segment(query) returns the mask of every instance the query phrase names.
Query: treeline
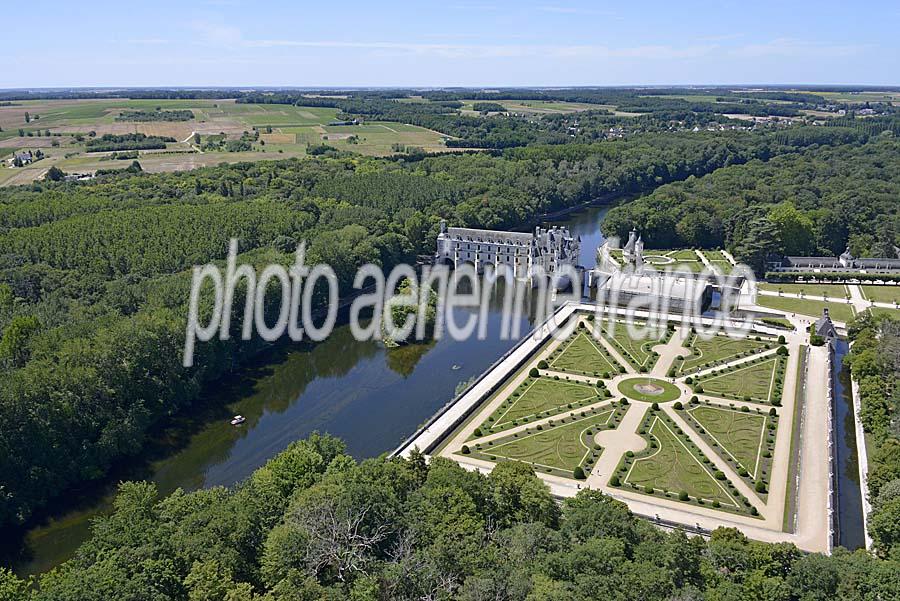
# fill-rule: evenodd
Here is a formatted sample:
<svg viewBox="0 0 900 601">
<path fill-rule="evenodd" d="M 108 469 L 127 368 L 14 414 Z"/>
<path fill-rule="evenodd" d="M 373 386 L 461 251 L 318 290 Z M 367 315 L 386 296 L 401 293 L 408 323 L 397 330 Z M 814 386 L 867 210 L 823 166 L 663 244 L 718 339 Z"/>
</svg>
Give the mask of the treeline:
<svg viewBox="0 0 900 601">
<path fill-rule="evenodd" d="M 219 89 L 189 90 L 175 89 L 135 89 L 125 90 L 119 89 L 113 90 L 77 89 L 67 90 L 14 90 L 0 91 L 0 99 L 8 101 L 35 100 L 98 99 L 155 99 L 159 100 L 228 99 L 240 97 L 245 93 L 237 90 Z"/>
<path fill-rule="evenodd" d="M 158 499 L 154 485 L 144 483 L 121 484 L 112 515 L 97 519 L 92 536 L 69 562 L 39 578 L 33 591 L 9 572 L 0 568 L 0 588 L 6 601 L 132 601 L 422 600 L 497 601 L 581 600 L 664 601 L 680 599 L 796 601 L 838 599 L 845 601 L 886 601 L 897 599 L 900 561 L 876 558 L 862 550 L 852 553 L 840 548 L 831 555 L 805 554 L 790 543 L 771 544 L 752 541 L 735 529 L 718 528 L 709 539 L 664 531 L 630 513 L 625 504 L 597 491 L 583 490 L 559 505 L 526 463 L 500 462 L 489 475 L 467 470 L 444 458 L 374 459 L 357 464 L 337 439 L 315 435 L 292 445 L 233 489 L 219 487 Z"/>
<path fill-rule="evenodd" d="M 819 141 L 832 132 L 841 132 L 834 140 L 838 146 L 811 145 L 805 152 L 777 157 L 769 161 L 752 161 L 746 165 L 722 169 L 708 176 L 664 186 L 637 201 L 612 209 L 603 224 L 605 233 L 625 238 L 631 228 L 638 228 L 649 246 L 664 248 L 682 247 L 727 248 L 740 260 L 763 273 L 766 258 L 772 254 L 837 256 L 848 246 L 855 256 L 891 257 L 900 238 L 900 143 L 889 136 L 864 144 L 848 144 L 851 139 L 861 140 L 856 133 L 838 128 L 799 128 L 778 134 L 779 141 L 801 143 Z"/>
<path fill-rule="evenodd" d="M 173 137 L 154 136 L 150 136 L 140 133 L 133 133 L 131 134 L 105 134 L 97 138 L 93 138 L 86 141 L 85 146 L 86 152 L 122 151 L 156 149 L 166 149 L 166 143 L 176 142 Z"/>
<path fill-rule="evenodd" d="M 679 98 L 665 98 L 653 96 L 655 97 L 636 97 L 622 100 L 617 106 L 619 110 L 627 112 L 689 111 L 699 113 L 748 114 L 754 116 L 781 116 L 792 117 L 800 114 L 797 106 L 785 104 L 768 104 L 758 100 L 746 100 L 731 102 L 692 101 Z"/>
<path fill-rule="evenodd" d="M 861 419 L 865 433 L 869 456 L 868 493 L 873 508 L 868 520 L 869 532 L 880 555 L 884 557 L 900 557 L 900 322 L 885 315 L 874 316 L 868 311 L 855 319 L 848 331 L 854 344 L 845 359 L 854 380 L 858 383 L 861 403 Z"/>
<path fill-rule="evenodd" d="M 129 110 L 123 111 L 116 117 L 116 121 L 139 122 L 152 122 L 163 121 L 167 122 L 186 121 L 194 119 L 194 115 L 192 111 L 187 109 L 171 110 Z"/>
</svg>

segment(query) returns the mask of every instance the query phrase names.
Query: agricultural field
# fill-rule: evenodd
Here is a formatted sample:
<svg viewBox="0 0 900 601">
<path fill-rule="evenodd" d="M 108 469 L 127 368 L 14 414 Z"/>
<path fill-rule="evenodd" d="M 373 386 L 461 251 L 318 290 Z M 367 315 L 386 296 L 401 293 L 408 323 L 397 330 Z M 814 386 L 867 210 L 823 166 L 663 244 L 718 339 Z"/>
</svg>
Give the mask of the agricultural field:
<svg viewBox="0 0 900 601">
<path fill-rule="evenodd" d="M 418 148 L 428 152 L 447 151 L 445 135 L 421 127 L 390 122 L 375 122 L 341 126 L 329 125 L 337 119 L 337 109 L 276 104 L 240 104 L 230 100 L 154 100 L 104 99 L 100 100 L 69 100 L 23 101 L 0 107 L 0 160 L 18 151 L 41 149 L 46 158 L 21 168 L 0 167 L 0 185 L 24 184 L 41 178 L 52 165 L 68 173 L 90 174 L 99 169 L 123 168 L 129 165 L 101 161 L 102 156 L 86 156 L 85 141 L 96 136 L 134 134 L 174 138 L 164 152 L 141 150 L 138 160 L 147 172 L 180 171 L 223 163 L 306 156 L 308 147 L 324 144 L 340 150 L 371 156 L 385 156 Z M 238 141 L 246 133 L 259 134 L 248 149 L 233 152 L 204 148 L 204 142 L 214 136 L 225 141 Z M 121 115 L 136 111 L 153 112 L 159 109 L 160 120 L 133 121 L 121 120 Z M 190 111 L 194 118 L 166 121 L 163 111 Z"/>
<path fill-rule="evenodd" d="M 900 102 L 900 91 L 889 91 L 885 92 L 867 91 L 861 91 L 859 92 L 814 92 L 818 95 L 822 96 L 828 101 L 842 103 L 863 104 L 867 102 L 889 102 L 896 103 Z"/>
<path fill-rule="evenodd" d="M 506 111 L 523 114 L 531 114 L 535 115 L 569 113 L 590 110 L 615 110 L 614 105 L 606 105 L 558 101 L 530 100 L 499 100 L 495 103 L 502 105 Z M 474 108 L 474 104 L 486 101 L 472 100 L 462 100 L 463 105 L 462 112 L 466 114 L 479 114 Z"/>
</svg>

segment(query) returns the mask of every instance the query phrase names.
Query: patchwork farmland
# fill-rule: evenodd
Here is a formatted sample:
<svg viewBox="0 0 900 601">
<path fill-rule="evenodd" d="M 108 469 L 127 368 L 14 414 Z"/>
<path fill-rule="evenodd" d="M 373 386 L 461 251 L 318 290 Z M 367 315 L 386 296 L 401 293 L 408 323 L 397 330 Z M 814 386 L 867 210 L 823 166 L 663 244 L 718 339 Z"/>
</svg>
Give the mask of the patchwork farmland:
<svg viewBox="0 0 900 601">
<path fill-rule="evenodd" d="M 173 140 L 165 144 L 165 149 L 139 150 L 137 159 L 146 172 L 180 171 L 226 163 L 301 157 L 325 147 L 371 156 L 383 156 L 414 150 L 429 152 L 451 151 L 445 144 L 446 135 L 420 127 L 394 122 L 371 122 L 337 125 L 338 109 L 277 104 L 243 104 L 228 100 L 185 100 L 85 99 L 22 101 L 0 106 L 0 159 L 9 158 L 13 153 L 40 149 L 45 158 L 22 167 L 3 166 L 0 170 L 0 185 L 25 184 L 41 178 L 53 165 L 67 173 L 91 174 L 99 170 L 126 168 L 130 162 L 110 160 L 109 153 L 86 153 L 86 142 L 106 135 L 120 136 L 136 134 Z M 193 118 L 182 120 L 166 120 L 166 112 L 191 111 Z M 128 116 L 137 112 L 161 115 L 157 120 L 127 120 Z M 222 143 L 210 146 L 211 139 Z"/>
</svg>

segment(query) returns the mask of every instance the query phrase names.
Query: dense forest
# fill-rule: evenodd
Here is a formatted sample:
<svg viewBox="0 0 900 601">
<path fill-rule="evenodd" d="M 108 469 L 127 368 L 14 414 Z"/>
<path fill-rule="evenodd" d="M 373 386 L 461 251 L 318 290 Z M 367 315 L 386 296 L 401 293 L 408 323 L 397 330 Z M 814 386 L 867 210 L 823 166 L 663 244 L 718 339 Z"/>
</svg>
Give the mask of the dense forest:
<svg viewBox="0 0 900 601">
<path fill-rule="evenodd" d="M 663 600 L 780 601 L 888 601 L 900 598 L 900 561 L 839 549 L 831 556 L 804 554 L 791 544 L 753 543 L 735 529 L 718 528 L 708 541 L 679 532 L 668 533 L 631 514 L 624 504 L 596 491 L 583 490 L 559 506 L 528 465 L 501 461 L 488 476 L 466 470 L 446 458 L 372 459 L 359 464 L 344 453 L 341 441 L 317 435 L 293 444 L 233 490 L 219 487 L 158 499 L 153 484 L 122 484 L 112 514 L 95 522 L 93 538 L 79 549 L 74 559 L 39 578 L 37 591 L 29 593 L 26 583 L 0 567 L 0 597 L 6 601 L 177 600 L 229 601 L 386 600 L 456 599 L 462 601 Z"/>
<path fill-rule="evenodd" d="M 862 145 L 846 144 L 828 148 L 811 148 L 803 152 L 776 157 L 769 161 L 754 160 L 744 165 L 727 167 L 709 175 L 663 186 L 636 201 L 611 210 L 603 224 L 606 234 L 624 237 L 633 226 L 639 229 L 648 245 L 660 248 L 685 247 L 728 248 L 742 261 L 762 272 L 766 255 L 773 254 L 836 256 L 849 246 L 854 256 L 894 257 L 900 238 L 900 142 L 888 136 Z"/>
</svg>

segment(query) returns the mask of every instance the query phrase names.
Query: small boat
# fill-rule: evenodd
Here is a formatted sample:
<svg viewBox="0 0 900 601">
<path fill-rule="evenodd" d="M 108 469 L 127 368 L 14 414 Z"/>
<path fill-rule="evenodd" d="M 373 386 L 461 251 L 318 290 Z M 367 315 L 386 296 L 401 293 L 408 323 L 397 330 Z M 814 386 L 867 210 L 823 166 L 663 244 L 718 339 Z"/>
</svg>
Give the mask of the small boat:
<svg viewBox="0 0 900 601">
<path fill-rule="evenodd" d="M 455 364 L 450 368 L 455 371 L 461 369 L 461 365 Z"/>
<path fill-rule="evenodd" d="M 246 421 L 245 417 L 241 415 L 236 415 L 231 419 L 230 424 L 234 426 L 240 425 Z"/>
</svg>

